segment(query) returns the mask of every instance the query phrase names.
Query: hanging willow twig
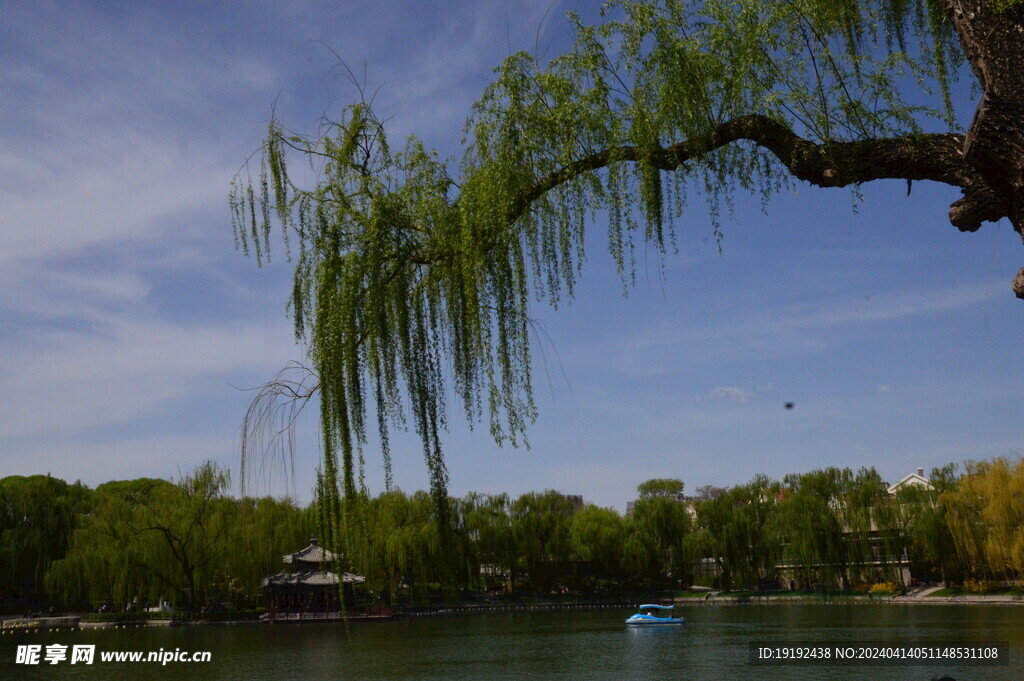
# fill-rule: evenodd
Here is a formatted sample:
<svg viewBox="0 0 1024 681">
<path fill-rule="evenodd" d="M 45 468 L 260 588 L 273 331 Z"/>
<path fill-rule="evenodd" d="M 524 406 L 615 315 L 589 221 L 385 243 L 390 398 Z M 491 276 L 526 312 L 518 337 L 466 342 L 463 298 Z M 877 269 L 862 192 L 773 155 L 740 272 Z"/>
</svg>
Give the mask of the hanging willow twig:
<svg viewBox="0 0 1024 681">
<path fill-rule="evenodd" d="M 255 392 L 240 426 L 240 449 L 241 453 L 240 494 L 246 496 L 249 477 L 254 474 L 257 479 L 265 478 L 276 463 L 280 464 L 287 479 L 294 479 L 295 463 L 295 423 L 307 404 L 319 390 L 319 381 L 315 372 L 300 362 L 290 360 L 274 378 L 261 386 L 247 390 Z M 252 464 L 257 464 L 258 471 L 252 471 Z"/>
</svg>

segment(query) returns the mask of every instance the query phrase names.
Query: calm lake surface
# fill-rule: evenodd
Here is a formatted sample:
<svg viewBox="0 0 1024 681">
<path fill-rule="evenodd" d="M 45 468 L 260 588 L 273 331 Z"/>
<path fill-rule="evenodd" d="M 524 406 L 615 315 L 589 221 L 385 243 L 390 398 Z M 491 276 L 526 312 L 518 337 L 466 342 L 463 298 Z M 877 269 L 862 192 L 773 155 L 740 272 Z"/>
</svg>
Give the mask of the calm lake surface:
<svg viewBox="0 0 1024 681">
<path fill-rule="evenodd" d="M 633 630 L 622 623 L 630 613 L 626 608 L 410 618 L 388 622 L 341 624 L 207 626 L 100 630 L 7 636 L 0 643 L 0 679 L 198 679 L 301 681 L 324 679 L 459 679 L 483 681 L 522 679 L 684 679 L 688 681 L 863 679 L 927 681 L 947 673 L 957 680 L 1024 680 L 1024 607 L 1003 606 L 774 605 L 676 608 L 689 620 L 685 626 Z M 905 667 L 761 667 L 748 664 L 748 643 L 753 640 L 829 642 L 884 641 L 1009 641 L 1010 667 L 959 667 L 948 665 Z M 60 664 L 14 665 L 16 644 L 96 644 L 96 662 L 91 666 Z M 152 651 L 161 650 L 211 651 L 211 663 L 103 663 L 98 659 L 102 651 Z"/>
</svg>

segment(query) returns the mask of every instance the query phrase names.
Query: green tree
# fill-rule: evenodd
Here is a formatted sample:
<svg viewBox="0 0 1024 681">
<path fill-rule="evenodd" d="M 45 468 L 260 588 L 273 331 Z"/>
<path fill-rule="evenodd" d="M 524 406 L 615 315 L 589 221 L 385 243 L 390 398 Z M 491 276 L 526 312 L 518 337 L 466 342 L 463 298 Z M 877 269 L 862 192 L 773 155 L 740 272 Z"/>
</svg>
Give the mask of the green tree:
<svg viewBox="0 0 1024 681">
<path fill-rule="evenodd" d="M 162 565 L 169 560 L 165 550 L 152 536 L 138 537 L 130 533 L 125 522 L 136 498 L 154 499 L 167 498 L 166 488 L 174 486 L 169 481 L 157 479 L 142 478 L 128 481 L 113 481 L 99 485 L 94 491 L 92 506 L 72 535 L 66 555 L 51 565 L 46 575 L 47 589 L 69 601 L 98 603 L 110 598 L 127 603 L 137 596 L 145 600 L 155 600 L 175 592 L 181 584 L 173 585 L 148 568 L 149 564 Z"/>
<path fill-rule="evenodd" d="M 222 507 L 233 507 L 229 512 L 232 522 L 221 536 L 222 554 L 216 565 L 215 584 L 223 596 L 240 604 L 263 604 L 262 578 L 283 571 L 283 557 L 306 545 L 317 526 L 315 507 L 300 508 L 290 499 L 259 498 L 245 497 L 241 499 L 225 499 L 221 501 Z"/>
<path fill-rule="evenodd" d="M 845 499 L 844 493 L 851 474 L 850 470 L 831 467 L 802 474 L 792 474 L 785 477 L 784 486 L 790 491 L 780 509 L 780 523 L 784 527 L 785 563 L 797 566 L 796 575 L 808 585 L 823 584 L 831 588 L 847 579 L 848 569 L 852 561 L 850 544 L 846 539 L 843 519 Z"/>
<path fill-rule="evenodd" d="M 698 528 L 692 539 L 693 550 L 705 559 L 709 559 L 718 567 L 720 586 L 727 590 L 736 586 L 760 584 L 774 576 L 774 569 L 781 556 L 780 524 L 778 500 L 781 495 L 780 484 L 758 475 L 750 483 L 723 490 L 696 505 Z"/>
<path fill-rule="evenodd" d="M 425 596 L 428 582 L 441 581 L 440 568 L 452 559 L 442 549 L 435 519 L 432 515 L 430 497 L 422 491 L 409 496 L 398 488 L 367 500 L 360 529 L 351 545 L 352 555 L 349 561 L 366 575 L 371 589 L 383 594 L 393 601 L 403 584 L 408 586 L 410 597 L 414 599 Z"/>
<path fill-rule="evenodd" d="M 389 479 L 388 426 L 408 416 L 422 443 L 439 520 L 448 512 L 441 434 L 448 414 L 446 369 L 469 421 L 487 418 L 495 440 L 519 443 L 537 411 L 532 397 L 529 304 L 532 293 L 556 306 L 571 299 L 583 259 L 586 218 L 598 210 L 608 214 L 608 246 L 626 283 L 632 277 L 635 246 L 645 243 L 661 253 L 673 244 L 673 228 L 694 188 L 706 196 L 713 225 L 737 191 L 751 191 L 766 198 L 796 180 L 823 187 L 852 187 L 880 179 L 930 180 L 961 188 L 965 194 L 950 207 L 950 221 L 964 231 L 1007 216 L 1017 231 L 1024 230 L 1024 71 L 1024 1 L 978 0 L 967 9 L 954 0 L 615 0 L 603 6 L 599 26 L 570 15 L 576 36 L 570 50 L 546 64 L 526 52 L 508 56 L 469 114 L 462 158 L 448 163 L 413 137 L 399 151 L 390 148 L 382 121 L 365 101 L 348 107 L 310 138 L 290 134 L 278 120 L 271 122 L 258 170 L 240 174 L 230 198 L 237 245 L 261 261 L 270 253 L 271 222 L 279 223 L 296 264 L 291 304 L 297 337 L 306 339 L 320 401 L 324 459 L 322 496 L 355 498 L 357 451 L 366 438 L 368 405 L 373 404 Z M 956 132 L 948 85 L 966 60 L 981 91 L 980 105 L 965 134 Z M 320 169 L 310 187 L 294 181 L 289 154 Z M 1024 270 L 1013 283 L 1018 296 L 1024 296 Z"/>
<path fill-rule="evenodd" d="M 929 479 L 932 487 L 909 485 L 902 487 L 897 493 L 894 506 L 899 511 L 904 528 L 908 556 L 916 572 L 931 580 L 940 581 L 945 584 L 966 577 L 966 566 L 960 555 L 951 530 L 950 521 L 949 497 L 943 493 L 955 491 L 959 480 L 954 463 L 932 469 Z"/>
<path fill-rule="evenodd" d="M 517 571 L 533 588 L 548 588 L 561 578 L 567 576 L 572 551 L 571 538 L 571 517 L 573 513 L 572 503 L 567 497 L 554 489 L 538 493 L 532 492 L 521 495 L 512 503 L 510 516 L 512 538 L 518 554 Z"/>
<path fill-rule="evenodd" d="M 642 494 L 641 498 L 635 502 L 629 524 L 635 533 L 629 548 L 632 566 L 652 584 L 665 579 L 689 582 L 690 564 L 686 539 L 691 530 L 692 520 L 688 506 L 672 494 Z M 647 555 L 638 555 L 637 551 L 642 551 Z"/>
<path fill-rule="evenodd" d="M 965 558 L 978 576 L 1003 579 L 1024 577 L 1024 457 L 1013 461 L 1000 457 L 990 461 L 966 462 L 964 474 L 955 488 L 942 493 L 940 498 L 947 505 L 948 521 L 958 553 Z"/>
<path fill-rule="evenodd" d="M 650 479 L 638 485 L 637 492 L 641 498 L 658 497 L 667 497 L 680 502 L 683 498 L 683 494 L 685 485 L 682 480 L 675 478 L 660 478 L 658 479 Z"/>
<path fill-rule="evenodd" d="M 627 534 L 626 522 L 616 510 L 588 504 L 571 518 L 571 539 L 572 549 L 577 559 L 589 566 L 591 590 L 595 588 L 600 578 L 618 580 L 623 574 L 623 550 Z"/>
<path fill-rule="evenodd" d="M 0 602 L 35 606 L 46 599 L 44 592 L 44 576 L 51 563 L 65 556 L 70 538 L 82 515 L 89 507 L 92 492 L 80 483 L 71 484 L 47 475 L 13 476 L 0 479 L 0 575 Z"/>
<path fill-rule="evenodd" d="M 887 579 L 900 581 L 897 571 L 898 563 L 906 544 L 901 528 L 901 523 L 888 497 L 886 485 L 874 468 L 863 468 L 854 473 L 850 468 L 830 468 L 786 476 L 784 483 L 788 493 L 779 508 L 780 535 L 784 543 L 785 563 L 795 566 L 801 581 L 848 588 L 867 579 Z"/>
<path fill-rule="evenodd" d="M 233 524 L 235 506 L 222 496 L 229 483 L 229 473 L 212 462 L 205 462 L 176 482 L 147 479 L 107 483 L 96 488 L 94 507 L 80 528 L 74 532 L 67 556 L 53 566 L 50 584 L 64 593 L 97 601 L 110 594 L 117 600 L 131 601 L 135 598 L 154 600 L 170 592 L 178 603 L 192 609 L 204 600 L 221 569 L 227 531 Z"/>
<path fill-rule="evenodd" d="M 463 501 L 463 511 L 464 523 L 472 541 L 475 559 L 481 570 L 480 574 L 484 587 L 514 587 L 513 574 L 517 566 L 518 553 L 513 539 L 510 502 L 507 494 L 488 495 L 470 492 Z"/>
<path fill-rule="evenodd" d="M 847 588 L 874 577 L 876 570 L 880 576 L 896 583 L 903 582 L 897 567 L 906 549 L 903 525 L 893 510 L 895 505 L 888 495 L 888 487 L 874 468 L 861 468 L 855 474 L 844 468 L 840 496 L 841 501 L 837 514 L 842 525 L 848 564 L 840 580 Z"/>
</svg>

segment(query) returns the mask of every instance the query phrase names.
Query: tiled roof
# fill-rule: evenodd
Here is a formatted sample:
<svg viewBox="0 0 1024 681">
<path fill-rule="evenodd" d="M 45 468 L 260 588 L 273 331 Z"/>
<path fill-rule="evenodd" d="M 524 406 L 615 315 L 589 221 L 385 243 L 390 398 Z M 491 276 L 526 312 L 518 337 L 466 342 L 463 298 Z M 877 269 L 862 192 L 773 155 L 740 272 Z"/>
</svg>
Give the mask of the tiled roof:
<svg viewBox="0 0 1024 681">
<path fill-rule="evenodd" d="M 275 585 L 327 586 L 338 584 L 338 575 L 332 572 L 309 571 L 297 573 L 281 573 L 262 579 L 262 586 Z M 345 572 L 342 577 L 345 584 L 361 584 L 366 581 L 363 576 Z"/>
<path fill-rule="evenodd" d="M 302 562 L 322 564 L 334 561 L 338 559 L 338 555 L 319 546 L 317 538 L 314 535 L 310 540 L 311 542 L 309 546 L 295 553 L 283 556 L 283 561 L 287 564 L 291 564 L 297 562 Z"/>
</svg>

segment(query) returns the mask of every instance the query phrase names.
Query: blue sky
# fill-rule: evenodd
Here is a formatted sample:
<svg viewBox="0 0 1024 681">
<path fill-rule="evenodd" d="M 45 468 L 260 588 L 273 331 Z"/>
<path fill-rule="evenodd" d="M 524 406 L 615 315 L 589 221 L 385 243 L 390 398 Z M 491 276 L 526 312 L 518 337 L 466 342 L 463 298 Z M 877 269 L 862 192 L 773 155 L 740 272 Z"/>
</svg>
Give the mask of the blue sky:
<svg viewBox="0 0 1024 681">
<path fill-rule="evenodd" d="M 463 118 L 498 62 L 511 51 L 536 47 L 551 54 L 566 40 L 565 5 L 542 2 L 277 3 L 3 3 L 0 30 L 0 225 L 5 245 L 0 256 L 0 475 L 45 473 L 94 485 L 110 479 L 175 476 L 209 457 L 238 471 L 237 429 L 250 395 L 236 388 L 256 386 L 300 354 L 285 313 L 291 269 L 279 256 L 261 270 L 234 250 L 227 206 L 230 179 L 262 139 L 274 100 L 279 115 L 292 129 L 312 130 L 319 115 L 337 111 L 354 97 L 325 42 L 379 90 L 377 110 L 390 118 L 394 141 L 414 132 L 447 155 L 457 154 Z M 541 417 L 530 432 L 531 450 L 498 449 L 482 427 L 472 432 L 455 417 L 447 438 L 452 492 L 557 489 L 621 509 L 647 477 L 681 477 L 689 486 L 740 484 L 760 472 L 774 476 L 825 466 L 874 466 L 889 480 L 946 462 L 1020 454 L 1024 308 L 1009 289 L 1022 258 L 1021 242 L 1005 222 L 966 236 L 947 224 L 946 211 L 959 192 L 947 187 L 897 182 L 867 185 L 858 204 L 847 191 L 798 186 L 767 206 L 741 197 L 718 254 L 708 219 L 696 201 L 678 226 L 680 250 L 660 267 L 655 256 L 641 253 L 637 284 L 625 299 L 597 224 L 575 304 L 555 312 L 539 304 L 534 311 L 549 335 L 538 348 L 536 384 Z M 300 422 L 297 477 L 287 483 L 274 473 L 257 480 L 260 491 L 308 499 L 318 455 L 315 417 Z M 414 437 L 396 438 L 396 482 L 407 490 L 427 487 L 427 475 Z M 368 485 L 379 492 L 382 470 L 372 442 L 366 452 Z M 965 84 L 957 90 L 961 121 L 970 120 L 970 92 Z M 597 3 L 582 3 L 583 17 L 595 20 Z"/>
</svg>

